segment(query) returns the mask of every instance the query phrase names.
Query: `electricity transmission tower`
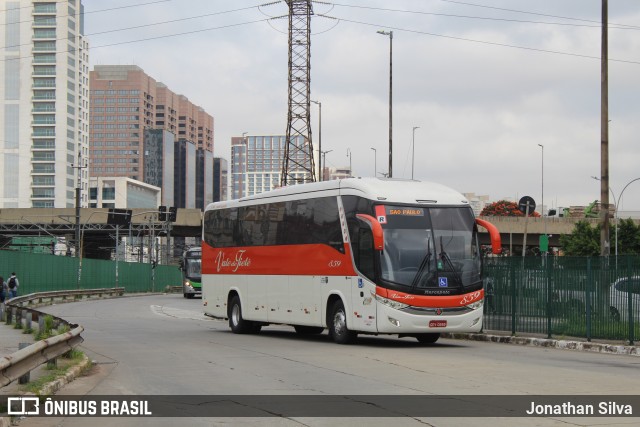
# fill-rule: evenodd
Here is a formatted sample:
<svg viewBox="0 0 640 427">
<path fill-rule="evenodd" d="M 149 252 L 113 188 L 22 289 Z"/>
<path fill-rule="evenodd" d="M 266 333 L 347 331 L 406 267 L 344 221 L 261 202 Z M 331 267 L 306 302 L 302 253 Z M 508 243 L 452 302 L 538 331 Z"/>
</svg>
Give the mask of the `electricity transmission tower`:
<svg viewBox="0 0 640 427">
<path fill-rule="evenodd" d="M 310 38 L 311 34 L 310 29 L 312 10 L 312 0 L 286 0 L 289 10 L 288 101 L 288 116 L 284 156 L 281 180 L 281 186 L 299 183 L 316 181 L 310 122 Z"/>
</svg>

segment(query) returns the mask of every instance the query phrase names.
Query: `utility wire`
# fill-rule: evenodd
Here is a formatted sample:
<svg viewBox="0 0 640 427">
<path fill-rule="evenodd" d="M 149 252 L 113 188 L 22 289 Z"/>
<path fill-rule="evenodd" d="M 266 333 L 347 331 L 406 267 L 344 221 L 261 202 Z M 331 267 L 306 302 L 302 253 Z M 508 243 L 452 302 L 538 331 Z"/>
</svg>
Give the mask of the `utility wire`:
<svg viewBox="0 0 640 427">
<path fill-rule="evenodd" d="M 557 22 L 549 22 L 511 19 L 507 18 L 485 17 L 469 15 L 463 15 L 407 10 L 396 9 L 368 6 L 354 5 L 337 3 L 317 2 L 320 3 L 340 7 L 373 10 L 387 12 L 393 12 L 423 15 L 471 19 L 523 23 L 549 25 L 581 27 L 596 28 L 601 28 L 601 24 L 594 25 L 590 24 L 565 23 Z M 615 24 L 609 24 L 609 28 L 622 29 L 633 29 L 638 30 L 640 27 L 627 25 Z M 582 21 L 592 23 L 597 21 L 584 20 L 575 18 L 558 17 L 551 15 L 541 15 L 544 16 L 552 16 L 556 18 L 567 19 L 571 19 L 577 21 Z M 524 13 L 528 12 L 520 12 Z"/>
<path fill-rule="evenodd" d="M 591 59 L 602 59 L 598 56 L 595 56 L 550 50 L 546 49 L 512 45 L 504 43 L 493 42 L 446 35 L 416 30 L 407 29 L 385 25 L 376 24 L 336 17 L 317 14 L 320 17 L 363 25 L 373 27 L 382 28 L 386 28 L 398 31 L 444 38 L 456 40 L 509 48 L 547 53 Z M 609 58 L 609 62 L 617 62 L 640 65 L 640 61 L 635 61 Z"/>
<path fill-rule="evenodd" d="M 497 7 L 484 5 L 453 0 L 441 0 L 439 1 L 450 3 L 458 4 L 468 6 L 491 9 L 511 12 L 525 14 L 548 17 L 593 23 L 600 23 L 600 21 L 583 19 L 571 17 L 561 16 L 520 10 L 504 8 Z M 640 28 L 640 27 L 636 26 L 621 24 L 615 24 L 609 23 L 609 25 L 614 25 L 622 27 L 636 28 L 636 29 Z"/>
<path fill-rule="evenodd" d="M 268 18 L 245 22 L 225 25 L 221 26 L 189 31 L 185 32 L 168 34 L 168 35 L 157 36 L 133 40 L 130 40 L 95 46 L 91 46 L 89 50 L 92 50 L 101 48 L 147 41 L 176 37 L 210 31 L 235 27 L 267 21 L 273 19 L 280 19 L 283 17 L 277 17 L 275 18 Z M 24 59 L 33 57 L 33 55 L 26 56 L 19 56 L 8 58 L 0 59 L 1 62 Z M 72 50 L 55 51 L 55 55 L 68 53 Z M 46 63 L 38 65 L 47 65 Z"/>
<path fill-rule="evenodd" d="M 130 8 L 149 5 L 160 3 L 168 2 L 174 0 L 156 0 L 151 2 L 135 4 L 135 5 L 122 6 L 105 9 L 90 11 L 84 11 L 84 15 L 88 14 L 104 12 L 110 11 Z M 33 21 L 33 19 L 27 19 L 29 20 L 22 21 L 12 22 L 8 24 L 6 23 L 0 23 L 0 26 L 12 24 L 29 23 Z M 32 7 L 31 5 L 13 9 L 8 9 L 5 11 Z M 65 18 L 63 17 L 76 16 L 74 15 L 70 15 L 56 15 L 56 17 Z M 63 3 L 68 3 L 68 0 L 60 2 L 56 2 L 56 4 Z"/>
<path fill-rule="evenodd" d="M 88 37 L 116 32 L 124 31 L 149 27 L 184 21 L 203 18 L 218 15 L 230 13 L 277 4 L 281 1 L 278 1 L 270 3 L 236 9 L 193 16 L 189 17 L 157 22 L 148 24 L 143 24 L 130 27 L 119 28 L 119 29 L 108 30 L 85 34 L 84 37 Z M 13 48 L 23 46 L 31 46 L 32 42 L 17 45 L 5 46 L 4 49 Z M 56 41 L 67 40 L 67 37 L 56 39 Z M 170 0 L 161 0 L 164 1 L 172 1 Z"/>
<path fill-rule="evenodd" d="M 266 18 L 257 20 L 225 25 L 216 27 L 212 27 L 203 29 L 165 35 L 146 38 L 127 41 L 119 42 L 91 47 L 90 49 L 93 49 L 121 45 L 161 39 L 181 36 L 216 30 L 235 27 L 257 23 L 267 21 L 271 19 L 278 19 L 276 18 Z"/>
</svg>

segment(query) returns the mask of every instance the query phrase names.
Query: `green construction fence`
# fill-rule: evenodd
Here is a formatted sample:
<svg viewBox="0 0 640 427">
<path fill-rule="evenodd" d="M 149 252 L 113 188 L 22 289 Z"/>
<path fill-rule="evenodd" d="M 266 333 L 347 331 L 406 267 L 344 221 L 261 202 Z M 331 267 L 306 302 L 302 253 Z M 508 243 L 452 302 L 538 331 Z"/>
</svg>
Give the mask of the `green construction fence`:
<svg viewBox="0 0 640 427">
<path fill-rule="evenodd" d="M 154 268 L 149 264 L 93 259 L 84 259 L 46 254 L 28 253 L 2 250 L 0 254 L 0 275 L 7 281 L 11 273 L 15 272 L 19 280 L 19 296 L 37 292 L 77 289 L 87 289 L 121 287 L 125 288 L 125 292 L 151 292 L 164 291 L 167 286 L 181 286 L 182 276 L 178 266 L 166 265 L 158 265 Z"/>
</svg>

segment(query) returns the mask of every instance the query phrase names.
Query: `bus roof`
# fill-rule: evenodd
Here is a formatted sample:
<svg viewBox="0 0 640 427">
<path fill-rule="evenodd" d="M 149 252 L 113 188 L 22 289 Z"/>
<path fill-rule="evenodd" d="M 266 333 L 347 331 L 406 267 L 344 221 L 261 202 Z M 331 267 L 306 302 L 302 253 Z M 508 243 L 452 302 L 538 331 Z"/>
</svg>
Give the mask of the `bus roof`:
<svg viewBox="0 0 640 427">
<path fill-rule="evenodd" d="M 334 195 L 357 195 L 371 200 L 391 203 L 461 206 L 470 204 L 462 194 L 441 184 L 407 179 L 387 178 L 347 178 L 345 179 L 308 183 L 289 186 L 235 200 L 216 202 L 207 206 L 206 210 L 290 200 L 305 198 L 323 197 Z"/>
</svg>

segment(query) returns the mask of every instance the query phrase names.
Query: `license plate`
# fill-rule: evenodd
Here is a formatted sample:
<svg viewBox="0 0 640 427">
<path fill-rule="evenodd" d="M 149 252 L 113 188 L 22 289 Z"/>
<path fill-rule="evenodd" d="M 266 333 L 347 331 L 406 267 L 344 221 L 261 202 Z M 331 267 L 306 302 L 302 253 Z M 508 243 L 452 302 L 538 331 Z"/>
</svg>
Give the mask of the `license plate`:
<svg viewBox="0 0 640 427">
<path fill-rule="evenodd" d="M 437 328 L 446 327 L 447 325 L 447 321 L 445 320 L 433 320 L 429 322 L 429 327 L 432 328 Z"/>
</svg>

